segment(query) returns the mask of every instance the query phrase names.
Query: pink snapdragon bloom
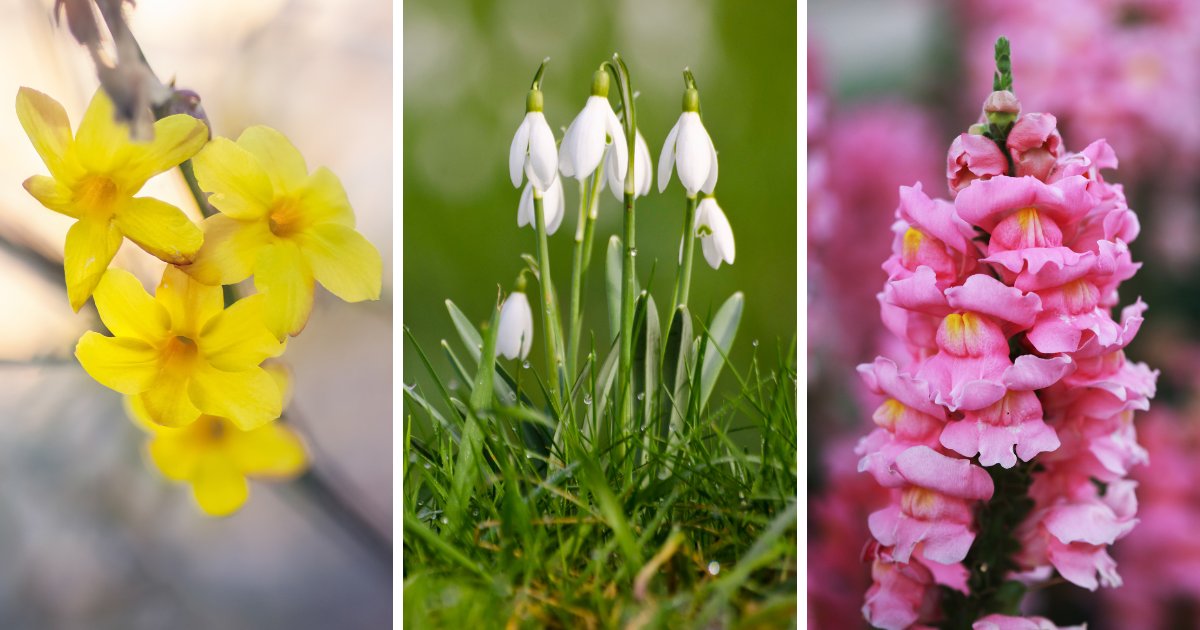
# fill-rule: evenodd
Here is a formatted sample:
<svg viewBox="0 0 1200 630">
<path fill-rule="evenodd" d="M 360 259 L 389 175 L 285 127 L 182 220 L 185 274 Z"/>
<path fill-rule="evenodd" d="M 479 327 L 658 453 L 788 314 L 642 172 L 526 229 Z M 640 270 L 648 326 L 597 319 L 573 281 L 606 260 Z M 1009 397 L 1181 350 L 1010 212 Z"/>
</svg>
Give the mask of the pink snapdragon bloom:
<svg viewBox="0 0 1200 630">
<path fill-rule="evenodd" d="M 889 276 L 878 296 L 883 322 L 903 345 L 899 353 L 858 367 L 867 389 L 886 398 L 873 417 L 877 428 L 858 443 L 859 467 L 892 493 L 889 505 L 869 515 L 874 582 L 863 612 L 874 625 L 897 627 L 938 620 L 927 601 L 937 566 L 959 570 L 981 531 L 992 545 L 999 527 L 1020 546 L 1003 564 L 1028 580 L 1054 572 L 1086 589 L 1122 583 L 1108 549 L 1137 525 L 1136 483 L 1126 478 L 1132 467 L 1146 460 L 1133 428 L 1133 412 L 1147 408 L 1157 374 L 1143 364 L 1126 361 L 1123 349 L 1139 330 L 1146 305 L 1137 299 L 1114 318 L 1121 283 L 1138 271 L 1127 246 L 1140 229 L 1120 187 L 1106 182 L 1099 171 L 1117 165 L 1111 147 L 1099 140 L 1077 154 L 1066 151 L 1051 114 L 1029 113 L 1017 117 L 1005 142 L 964 134 L 954 142 L 947 157 L 947 178 L 953 201 L 930 199 L 920 186 L 900 188 L 891 257 L 882 266 Z M 1044 619 L 992 615 L 978 621 L 978 628 L 1055 627 Z M 1010 93 L 996 94 L 988 102 L 1015 112 L 1021 108 Z M 979 509 L 979 502 L 997 500 L 1008 506 L 1033 504 L 1027 511 Z M 977 514 L 1005 515 L 1011 522 L 976 522 Z"/>
<path fill-rule="evenodd" d="M 916 557 L 910 562 L 899 562 L 888 549 L 872 542 L 866 549 L 864 557 L 871 562 L 872 583 L 866 594 L 862 614 L 873 626 L 887 630 L 915 629 L 930 627 L 921 624 L 932 623 L 940 618 L 938 606 L 940 595 L 937 585 L 942 585 L 961 592 L 967 592 L 967 573 L 961 564 L 946 565 Z"/>
</svg>

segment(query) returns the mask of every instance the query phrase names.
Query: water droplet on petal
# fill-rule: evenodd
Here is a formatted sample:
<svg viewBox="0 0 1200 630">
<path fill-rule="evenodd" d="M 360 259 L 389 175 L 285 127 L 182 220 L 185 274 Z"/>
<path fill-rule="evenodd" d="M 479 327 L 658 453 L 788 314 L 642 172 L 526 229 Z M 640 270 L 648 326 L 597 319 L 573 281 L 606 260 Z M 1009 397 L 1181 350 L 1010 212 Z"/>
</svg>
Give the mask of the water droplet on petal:
<svg viewBox="0 0 1200 630">
<path fill-rule="evenodd" d="M 709 574 L 715 576 L 719 573 L 720 569 L 720 564 L 716 561 L 712 561 L 707 565 L 707 570 Z"/>
</svg>

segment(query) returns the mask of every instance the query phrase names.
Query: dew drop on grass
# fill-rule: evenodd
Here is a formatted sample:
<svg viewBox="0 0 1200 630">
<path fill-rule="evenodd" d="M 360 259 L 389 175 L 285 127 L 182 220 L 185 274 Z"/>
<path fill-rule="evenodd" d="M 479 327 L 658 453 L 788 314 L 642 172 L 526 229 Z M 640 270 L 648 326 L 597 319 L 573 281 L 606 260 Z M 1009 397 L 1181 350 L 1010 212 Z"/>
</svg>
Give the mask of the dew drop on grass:
<svg viewBox="0 0 1200 630">
<path fill-rule="evenodd" d="M 712 561 L 707 565 L 707 570 L 709 574 L 715 576 L 719 573 L 720 569 L 720 564 L 716 561 Z"/>
<path fill-rule="evenodd" d="M 586 394 L 585 394 L 583 399 L 583 403 L 590 406 L 592 402 L 592 399 L 590 395 Z"/>
<path fill-rule="evenodd" d="M 632 257 L 636 257 L 638 252 L 636 248 L 634 248 L 630 250 L 630 256 Z"/>
<path fill-rule="evenodd" d="M 529 369 L 531 366 L 530 362 L 526 360 L 522 364 L 522 368 L 525 369 Z"/>
<path fill-rule="evenodd" d="M 644 391 L 643 393 L 639 393 L 636 398 L 640 401 L 644 400 L 645 396 L 645 395 Z"/>
<path fill-rule="evenodd" d="M 427 470 L 431 468 L 431 464 L 429 462 L 425 462 L 423 465 L 424 468 L 427 469 Z"/>
<path fill-rule="evenodd" d="M 443 524 L 448 524 L 448 518 L 446 517 L 442 517 L 441 522 Z"/>
<path fill-rule="evenodd" d="M 759 344 L 759 341 L 756 339 L 755 338 L 752 342 L 752 346 L 756 348 Z"/>
</svg>

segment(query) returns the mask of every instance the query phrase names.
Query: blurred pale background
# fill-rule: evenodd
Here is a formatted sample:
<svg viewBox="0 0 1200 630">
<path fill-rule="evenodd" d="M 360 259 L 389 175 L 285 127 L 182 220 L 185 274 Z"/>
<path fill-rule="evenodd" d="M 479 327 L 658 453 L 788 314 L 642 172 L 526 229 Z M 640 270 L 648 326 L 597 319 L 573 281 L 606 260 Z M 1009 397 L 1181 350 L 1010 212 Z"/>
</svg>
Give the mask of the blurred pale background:
<svg viewBox="0 0 1200 630">
<path fill-rule="evenodd" d="M 697 250 L 689 306 L 701 319 L 735 291 L 744 291 L 747 303 L 731 360 L 745 372 L 756 340 L 760 359 L 785 352 L 796 331 L 796 5 L 781 1 L 746 3 L 714 0 L 645 0 L 499 3 L 421 0 L 404 3 L 404 46 L 404 320 L 443 375 L 451 369 L 437 346 L 439 339 L 458 340 L 442 302 L 449 297 L 475 322 L 483 321 L 500 285 L 509 291 L 521 266 L 520 253 L 535 253 L 535 232 L 515 226 L 520 191 L 512 187 L 507 170 L 508 149 L 522 117 L 529 83 L 543 57 L 551 57 L 543 83 L 546 116 L 558 139 L 587 99 L 592 72 L 616 51 L 623 55 L 638 93 L 637 120 L 657 168 L 662 144 L 679 115 L 685 65 L 693 70 L 699 87 L 705 123 L 719 154 L 721 175 L 715 193 L 731 224 L 737 244 L 736 263 L 713 271 Z M 653 267 L 653 286 L 659 306 L 669 302 L 676 267 L 685 196 L 676 181 L 664 194 L 658 193 L 656 172 L 653 193 L 637 202 L 637 260 L 639 280 L 644 287 Z M 599 347 L 608 330 L 603 271 L 607 238 L 622 231 L 620 205 L 607 190 L 601 194 L 584 328 L 595 330 Z M 578 215 L 578 187 L 574 179 L 565 182 L 566 218 L 550 242 L 553 273 L 563 310 L 567 310 L 573 237 Z M 404 381 L 429 385 L 418 357 L 405 342 Z M 541 365 L 541 319 L 536 320 L 531 364 Z"/>
<path fill-rule="evenodd" d="M 69 308 L 62 285 L 35 262 L 39 254 L 61 265 L 63 238 L 71 220 L 44 209 L 20 187 L 26 176 L 46 171 L 17 122 L 11 103 L 20 85 L 36 88 L 62 101 L 75 125 L 97 83 L 87 53 L 51 21 L 53 0 L 5 0 L 0 11 L 0 103 L 0 175 L 0 234 L 17 248 L 0 248 L 0 559 L 0 628 L 354 628 L 383 626 L 391 617 L 391 559 L 372 556 L 292 486 L 252 483 L 250 502 L 233 518 L 209 519 L 195 510 L 187 487 L 168 483 L 142 462 L 140 432 L 122 416 L 119 395 L 96 384 L 79 368 L 71 353 L 78 336 L 96 321 L 90 305 L 77 316 Z M 269 124 L 286 134 L 303 152 L 311 169 L 324 164 L 340 176 L 356 209 L 359 229 L 383 254 L 384 288 L 380 302 L 346 305 L 321 290 L 305 334 L 291 341 L 284 359 L 295 374 L 294 424 L 312 448 L 314 464 L 386 537 L 391 533 L 392 161 L 392 6 L 385 0 L 257 0 L 145 0 L 131 12 L 131 25 L 157 75 L 199 92 L 217 134 L 234 137 L 251 124 Z M 155 285 L 162 265 L 127 242 L 113 264 L 136 272 L 148 287 Z M 176 170 L 151 182 L 143 192 L 196 212 Z"/>
</svg>

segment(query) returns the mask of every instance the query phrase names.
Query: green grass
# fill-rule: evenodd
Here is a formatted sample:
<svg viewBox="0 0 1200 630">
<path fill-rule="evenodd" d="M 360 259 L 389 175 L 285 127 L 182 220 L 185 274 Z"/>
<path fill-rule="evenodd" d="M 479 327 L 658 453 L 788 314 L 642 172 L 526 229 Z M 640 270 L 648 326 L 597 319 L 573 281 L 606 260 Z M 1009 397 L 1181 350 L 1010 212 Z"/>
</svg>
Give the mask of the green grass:
<svg viewBox="0 0 1200 630">
<path fill-rule="evenodd" d="M 706 322 L 679 308 L 663 333 L 652 301 L 644 294 L 637 307 L 631 422 L 621 426 L 614 363 L 618 345 L 594 340 L 581 349 L 581 365 L 557 414 L 543 380 L 531 370 L 494 360 L 495 313 L 482 335 L 452 303 L 446 303 L 462 342 L 440 344 L 456 374 L 435 375 L 425 350 L 406 329 L 409 351 L 419 354 L 435 385 L 428 391 L 405 389 L 404 525 L 404 626 L 414 628 L 794 628 L 796 616 L 796 376 L 794 339 L 768 358 L 758 356 L 757 341 L 750 365 L 738 370 L 726 362 L 742 311 L 742 296 L 737 293 Z"/>
</svg>

